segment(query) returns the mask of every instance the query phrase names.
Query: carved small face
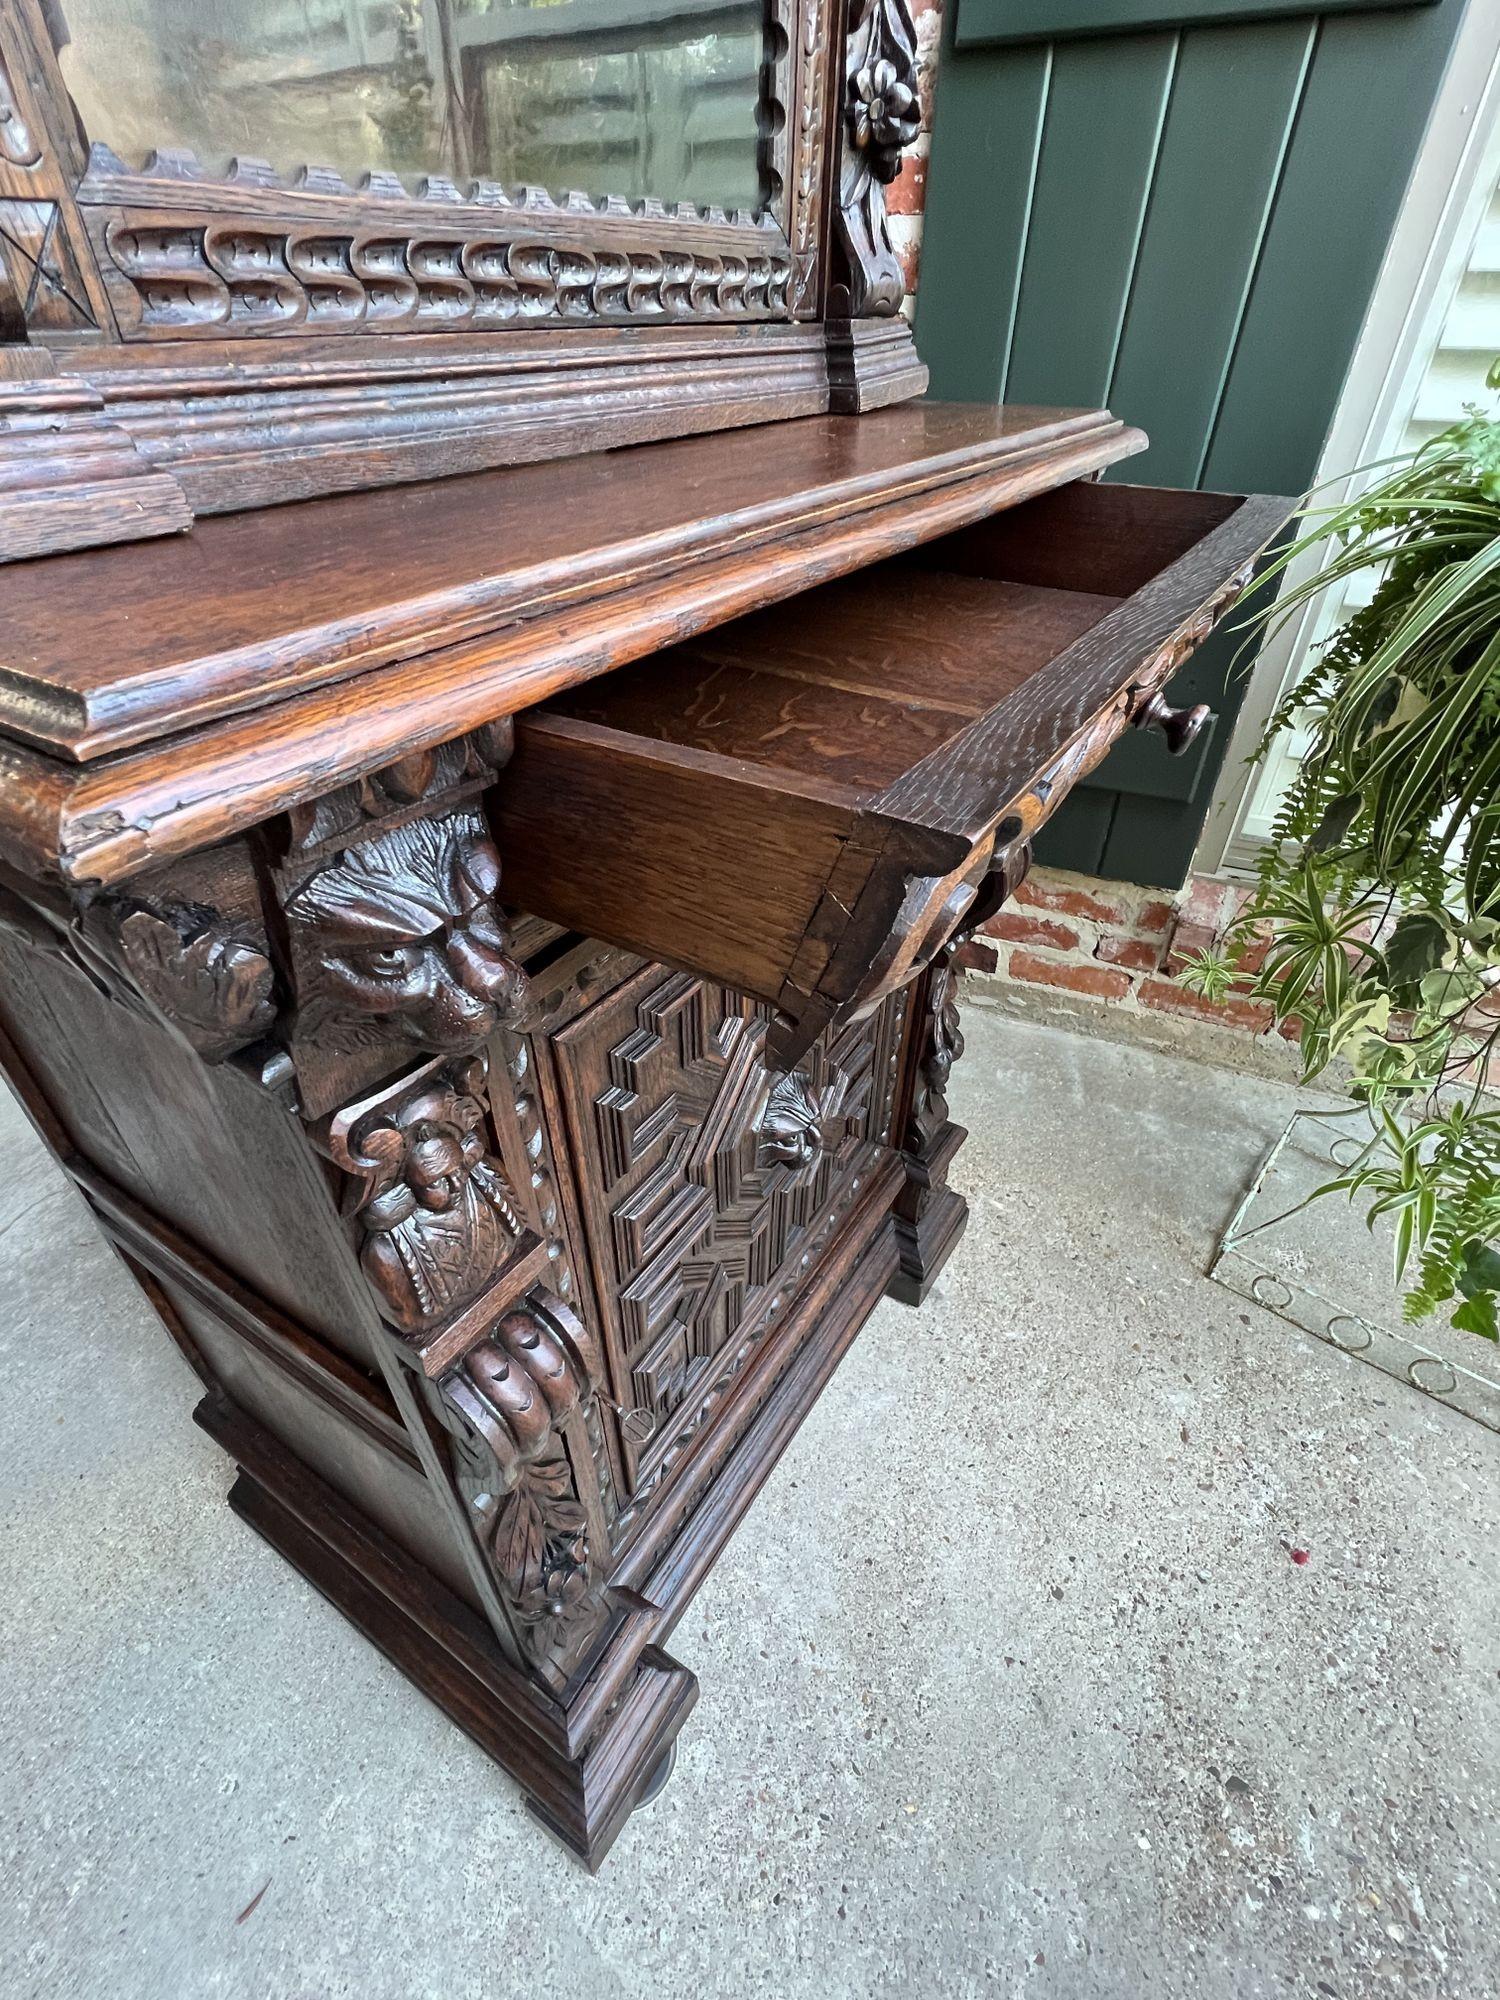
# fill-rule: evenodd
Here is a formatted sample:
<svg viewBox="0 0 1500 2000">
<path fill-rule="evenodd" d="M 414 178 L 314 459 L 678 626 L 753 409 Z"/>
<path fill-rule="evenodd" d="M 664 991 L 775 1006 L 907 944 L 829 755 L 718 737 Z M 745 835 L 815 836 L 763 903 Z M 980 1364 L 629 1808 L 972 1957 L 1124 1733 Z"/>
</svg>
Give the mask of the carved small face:
<svg viewBox="0 0 1500 2000">
<path fill-rule="evenodd" d="M 801 1174 L 821 1160 L 825 1143 L 823 1124 L 825 1107 L 813 1090 L 809 1079 L 799 1072 L 792 1072 L 777 1079 L 770 1092 L 759 1133 L 757 1152 L 758 1162 L 762 1167 L 778 1164 L 788 1167 L 795 1174 Z"/>
<path fill-rule="evenodd" d="M 499 855 L 476 813 L 462 811 L 431 821 L 415 821 L 349 849 L 288 900 L 287 914 L 308 968 L 302 982 L 300 1030 L 314 1039 L 372 1039 L 379 1028 L 435 1053 L 457 1053 L 479 1045 L 503 1018 L 515 1018 L 524 994 L 524 978 L 506 952 L 506 935 L 494 902 L 500 879 Z"/>
<path fill-rule="evenodd" d="M 443 1213 L 452 1208 L 460 1198 L 465 1180 L 475 1162 L 466 1158 L 466 1148 L 451 1131 L 428 1129 L 410 1147 L 405 1164 L 405 1178 L 418 1205 L 434 1213 Z M 476 1156 L 480 1150 L 476 1142 L 472 1143 Z"/>
<path fill-rule="evenodd" d="M 462 1203 L 468 1184 L 485 1161 L 484 1108 L 478 1097 L 445 1079 L 406 1098 L 396 1115 L 380 1115 L 356 1128 L 352 1157 L 354 1163 L 374 1176 L 374 1186 L 360 1211 L 367 1230 L 386 1230 L 419 1211 L 445 1216 Z"/>
</svg>

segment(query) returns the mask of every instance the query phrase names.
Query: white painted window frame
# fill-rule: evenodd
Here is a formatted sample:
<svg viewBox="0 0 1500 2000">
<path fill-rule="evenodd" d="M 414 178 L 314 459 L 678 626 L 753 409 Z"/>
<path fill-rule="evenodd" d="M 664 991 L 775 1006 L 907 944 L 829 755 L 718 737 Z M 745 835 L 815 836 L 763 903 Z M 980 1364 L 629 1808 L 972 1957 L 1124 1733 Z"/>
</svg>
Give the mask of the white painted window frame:
<svg viewBox="0 0 1500 2000">
<path fill-rule="evenodd" d="M 1316 474 L 1321 503 L 1336 504 L 1347 487 L 1327 482 L 1384 454 L 1401 430 L 1422 376 L 1426 370 L 1500 168 L 1500 0 L 1469 0 L 1398 217 Z M 1262 650 L 1256 658 L 1193 865 L 1194 873 L 1235 877 L 1252 875 L 1261 843 L 1244 825 L 1263 773 L 1246 763 L 1317 632 L 1319 605 L 1315 600 Z M 1326 558 L 1315 554 L 1289 572 L 1290 584 L 1315 574 Z"/>
</svg>

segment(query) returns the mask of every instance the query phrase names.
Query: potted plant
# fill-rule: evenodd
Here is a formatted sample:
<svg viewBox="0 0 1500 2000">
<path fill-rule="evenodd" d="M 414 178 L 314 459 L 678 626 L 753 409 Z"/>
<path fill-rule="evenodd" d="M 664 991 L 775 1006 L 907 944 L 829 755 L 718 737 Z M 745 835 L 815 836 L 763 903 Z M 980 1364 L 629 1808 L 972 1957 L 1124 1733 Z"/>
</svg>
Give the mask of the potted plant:
<svg viewBox="0 0 1500 2000">
<path fill-rule="evenodd" d="M 1269 565 L 1261 584 L 1280 576 L 1311 548 L 1332 549 L 1326 566 L 1261 617 L 1276 630 L 1316 594 L 1362 571 L 1375 575 L 1374 597 L 1343 623 L 1275 712 L 1257 757 L 1279 732 L 1299 722 L 1312 739 L 1276 819 L 1255 894 L 1232 931 L 1228 954 L 1203 954 L 1189 974 L 1198 990 L 1221 995 L 1236 986 L 1270 1002 L 1279 1020 L 1299 1020 L 1304 1081 L 1342 1057 L 1369 1121 L 1361 1156 L 1311 1198 L 1341 1192 L 1394 1223 L 1395 1270 L 1409 1321 L 1446 1309 L 1455 1326 L 1494 1340 L 1500 1331 L 1500 1101 L 1488 1094 L 1489 1067 L 1500 1039 L 1500 419 L 1474 411 L 1338 507 L 1305 510 L 1300 537 Z"/>
</svg>

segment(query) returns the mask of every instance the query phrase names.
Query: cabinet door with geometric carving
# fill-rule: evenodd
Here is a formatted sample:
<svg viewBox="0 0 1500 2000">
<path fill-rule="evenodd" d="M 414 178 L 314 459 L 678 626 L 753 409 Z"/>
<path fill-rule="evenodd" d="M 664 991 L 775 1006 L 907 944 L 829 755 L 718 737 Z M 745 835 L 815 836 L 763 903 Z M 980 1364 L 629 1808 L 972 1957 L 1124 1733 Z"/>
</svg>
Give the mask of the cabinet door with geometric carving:
<svg viewBox="0 0 1500 2000">
<path fill-rule="evenodd" d="M 888 1138 L 904 997 L 817 1045 L 796 1071 L 776 1077 L 764 1065 L 767 1013 L 742 996 L 682 973 L 649 965 L 555 1036 L 552 1045 L 569 1128 L 628 1483 L 638 1495 L 662 1478 L 709 1419 L 731 1382 L 781 1320 Z"/>
</svg>

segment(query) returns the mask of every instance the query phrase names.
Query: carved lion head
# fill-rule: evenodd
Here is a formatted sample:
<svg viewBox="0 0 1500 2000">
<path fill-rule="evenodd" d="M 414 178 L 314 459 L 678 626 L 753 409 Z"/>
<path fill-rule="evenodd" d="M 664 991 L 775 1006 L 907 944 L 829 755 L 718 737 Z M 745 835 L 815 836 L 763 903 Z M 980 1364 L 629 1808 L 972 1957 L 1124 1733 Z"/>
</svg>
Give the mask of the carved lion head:
<svg viewBox="0 0 1500 2000">
<path fill-rule="evenodd" d="M 459 1053 L 476 1047 L 503 1021 L 517 1017 L 524 997 L 524 977 L 507 954 L 505 932 L 495 901 L 500 879 L 499 856 L 479 815 L 468 811 L 407 823 L 345 850 L 290 897 L 285 908 L 299 965 L 299 1033 L 311 1039 L 359 1046 L 392 1034 L 433 1053 Z"/>
</svg>

